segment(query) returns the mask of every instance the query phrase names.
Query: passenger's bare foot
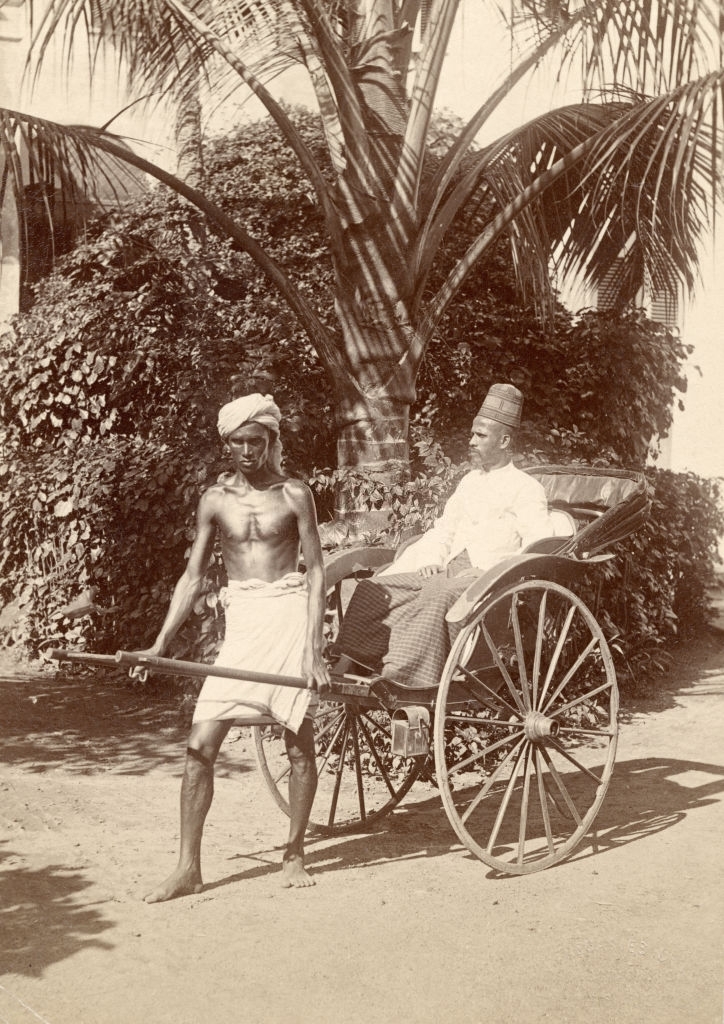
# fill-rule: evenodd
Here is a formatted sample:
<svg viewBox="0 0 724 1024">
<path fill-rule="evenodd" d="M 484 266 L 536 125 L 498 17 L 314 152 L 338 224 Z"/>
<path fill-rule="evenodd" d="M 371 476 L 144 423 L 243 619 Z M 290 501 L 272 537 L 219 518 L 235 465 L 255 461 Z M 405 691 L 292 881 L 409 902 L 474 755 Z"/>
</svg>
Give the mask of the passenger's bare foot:
<svg viewBox="0 0 724 1024">
<path fill-rule="evenodd" d="M 304 867 L 303 858 L 296 856 L 285 857 L 282 863 L 282 887 L 286 888 L 293 887 L 310 887 L 316 884 L 312 876 L 307 873 Z"/>
<path fill-rule="evenodd" d="M 341 676 L 347 673 L 351 673 L 356 668 L 355 664 L 351 658 L 345 655 L 340 655 L 334 662 L 331 667 L 331 674 L 335 676 Z"/>
<path fill-rule="evenodd" d="M 204 887 L 199 872 L 177 869 L 159 886 L 143 898 L 146 903 L 153 903 L 166 901 L 183 896 L 200 893 Z"/>
</svg>

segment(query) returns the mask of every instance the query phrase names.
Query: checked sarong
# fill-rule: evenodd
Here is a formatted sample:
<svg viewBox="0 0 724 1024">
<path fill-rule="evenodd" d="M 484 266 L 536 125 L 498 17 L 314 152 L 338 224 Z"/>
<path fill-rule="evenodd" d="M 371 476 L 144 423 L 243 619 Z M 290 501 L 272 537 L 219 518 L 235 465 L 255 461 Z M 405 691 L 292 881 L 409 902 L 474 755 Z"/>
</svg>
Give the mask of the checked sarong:
<svg viewBox="0 0 724 1024">
<path fill-rule="evenodd" d="M 335 646 L 335 653 L 342 654 L 400 684 L 414 688 L 437 687 L 452 643 L 460 628 L 460 624 L 448 624 L 444 617 L 455 601 L 473 581 L 471 576 L 448 576 L 444 573 L 425 578 L 415 573 L 403 573 L 398 575 L 387 575 L 359 582 L 350 601 Z M 458 570 L 469 560 L 465 555 L 455 561 Z"/>
</svg>

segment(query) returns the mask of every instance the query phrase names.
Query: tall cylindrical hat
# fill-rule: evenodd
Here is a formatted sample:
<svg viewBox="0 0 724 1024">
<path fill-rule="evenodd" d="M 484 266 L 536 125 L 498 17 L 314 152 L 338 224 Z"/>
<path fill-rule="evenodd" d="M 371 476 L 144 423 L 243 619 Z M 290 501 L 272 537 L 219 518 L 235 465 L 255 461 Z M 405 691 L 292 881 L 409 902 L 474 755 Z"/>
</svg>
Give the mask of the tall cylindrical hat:
<svg viewBox="0 0 724 1024">
<path fill-rule="evenodd" d="M 521 391 L 511 384 L 496 383 L 491 386 L 479 411 L 477 416 L 502 423 L 514 428 L 520 427 L 521 422 L 523 398 Z"/>
</svg>

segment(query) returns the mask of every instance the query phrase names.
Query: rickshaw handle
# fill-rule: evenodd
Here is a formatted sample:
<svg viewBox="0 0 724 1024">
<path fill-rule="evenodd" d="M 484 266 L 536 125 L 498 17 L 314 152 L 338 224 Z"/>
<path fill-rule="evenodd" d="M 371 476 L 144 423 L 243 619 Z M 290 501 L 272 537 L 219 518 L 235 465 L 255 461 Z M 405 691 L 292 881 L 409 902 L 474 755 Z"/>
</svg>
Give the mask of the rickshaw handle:
<svg viewBox="0 0 724 1024">
<path fill-rule="evenodd" d="M 301 689 L 307 689 L 307 681 L 301 677 L 255 672 L 216 665 L 206 665 L 188 661 L 147 655 L 139 655 L 129 652 L 117 651 L 115 655 L 101 655 L 53 648 L 48 651 L 49 656 L 55 660 L 104 665 L 121 665 L 132 668 L 136 667 L 160 673 L 186 675 L 194 677 L 211 676 L 264 683 Z"/>
</svg>

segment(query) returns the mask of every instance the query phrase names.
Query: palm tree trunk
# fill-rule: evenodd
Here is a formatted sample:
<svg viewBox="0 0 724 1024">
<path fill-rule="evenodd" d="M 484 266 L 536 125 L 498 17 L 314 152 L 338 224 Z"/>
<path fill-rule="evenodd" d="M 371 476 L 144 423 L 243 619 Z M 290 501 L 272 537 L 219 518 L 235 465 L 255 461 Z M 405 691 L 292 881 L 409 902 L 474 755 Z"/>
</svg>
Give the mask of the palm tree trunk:
<svg viewBox="0 0 724 1024">
<path fill-rule="evenodd" d="M 9 318 L 18 312 L 20 288 L 20 238 L 18 217 L 14 193 L 9 188 L 0 200 L 0 335 L 8 326 Z"/>
<path fill-rule="evenodd" d="M 175 142 L 177 157 L 177 177 L 196 189 L 202 186 L 204 179 L 204 168 L 202 142 L 201 107 L 198 91 L 194 90 L 187 93 L 182 100 L 176 114 L 175 127 Z"/>
<path fill-rule="evenodd" d="M 337 393 L 335 404 L 337 419 L 337 469 L 351 471 L 350 475 L 343 473 L 336 487 L 334 517 L 336 529 L 343 529 L 346 543 L 354 543 L 364 534 L 374 534 L 389 527 L 389 509 L 369 507 L 375 504 L 373 493 L 378 486 L 383 491 L 409 477 L 409 446 L 408 439 L 410 403 L 394 394 L 382 393 L 377 389 L 373 397 L 352 389 Z M 366 482 L 361 488 L 359 474 L 366 476 Z"/>
<path fill-rule="evenodd" d="M 337 465 L 340 470 L 348 470 L 367 475 L 373 487 L 375 482 L 387 487 L 409 476 L 409 409 L 416 397 L 415 382 L 418 366 L 410 357 L 410 337 L 416 333 L 406 316 L 402 302 L 392 307 L 388 300 L 362 303 L 341 297 L 336 302 L 337 313 L 343 330 L 344 346 L 350 372 L 346 379 L 336 379 L 335 404 L 337 423 Z M 335 520 L 352 531 L 367 531 L 387 526 L 388 512 L 369 510 L 369 493 L 359 493 L 358 479 L 341 482 L 336 495 Z"/>
<path fill-rule="evenodd" d="M 358 470 L 393 477 L 405 476 L 409 471 L 409 446 L 408 439 L 410 403 L 394 394 L 378 392 L 373 397 L 357 392 L 347 392 L 337 396 L 338 437 L 337 448 L 339 468 Z"/>
</svg>

